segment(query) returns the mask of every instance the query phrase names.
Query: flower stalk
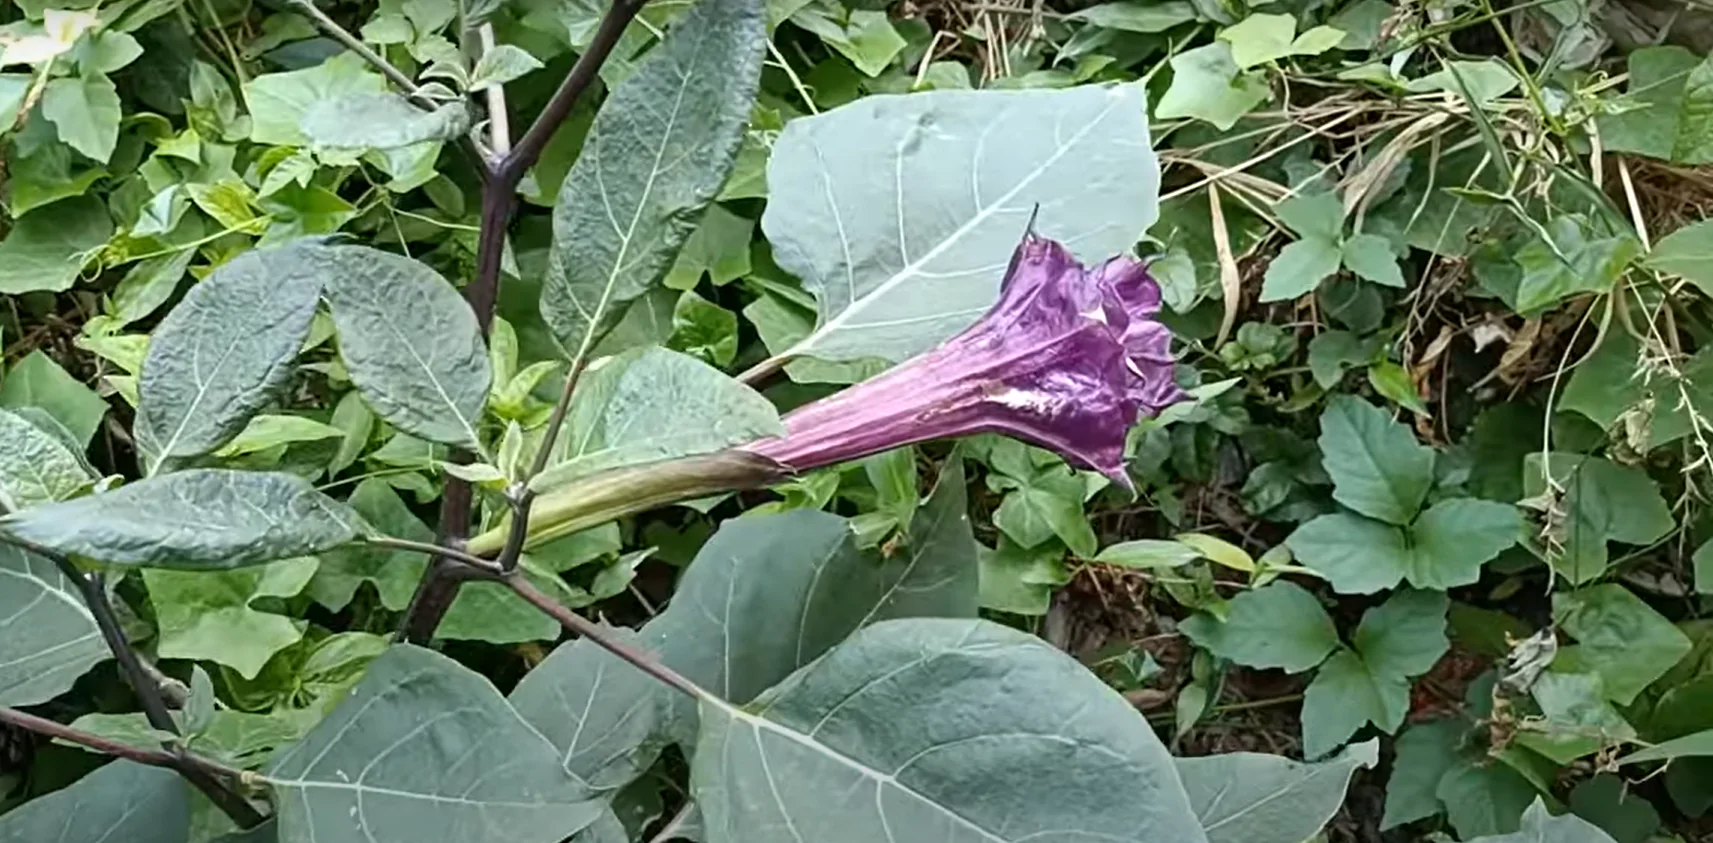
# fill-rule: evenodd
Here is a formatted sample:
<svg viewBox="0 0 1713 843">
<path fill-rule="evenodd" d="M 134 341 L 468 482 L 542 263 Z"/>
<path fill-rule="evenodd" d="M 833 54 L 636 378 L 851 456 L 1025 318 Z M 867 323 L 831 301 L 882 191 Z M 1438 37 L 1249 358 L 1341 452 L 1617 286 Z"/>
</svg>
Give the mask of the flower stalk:
<svg viewBox="0 0 1713 843">
<path fill-rule="evenodd" d="M 1123 461 L 1126 436 L 1135 422 L 1187 397 L 1173 380 L 1169 330 L 1153 319 L 1161 304 L 1160 290 L 1140 262 L 1122 255 L 1085 269 L 1060 244 L 1030 233 L 1017 248 L 994 306 L 979 322 L 939 346 L 876 377 L 794 411 L 782 419 L 787 433 L 722 453 L 617 469 L 544 496 L 528 515 L 525 545 L 532 546 L 647 509 L 721 492 L 764 487 L 798 474 L 918 442 L 988 432 L 1005 434 L 1055 451 L 1075 464 L 1102 472 L 1127 489 L 1132 485 Z M 489 556 L 507 549 L 509 529 L 505 525 L 471 539 L 465 549 L 475 556 Z"/>
</svg>

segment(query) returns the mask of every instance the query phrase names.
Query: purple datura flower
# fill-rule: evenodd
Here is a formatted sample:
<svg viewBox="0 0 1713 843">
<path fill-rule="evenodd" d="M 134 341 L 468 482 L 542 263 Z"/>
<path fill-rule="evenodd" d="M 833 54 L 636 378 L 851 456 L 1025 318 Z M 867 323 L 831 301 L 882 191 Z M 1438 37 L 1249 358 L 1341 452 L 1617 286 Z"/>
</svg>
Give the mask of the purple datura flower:
<svg viewBox="0 0 1713 843">
<path fill-rule="evenodd" d="M 1123 460 L 1127 432 L 1139 417 L 1151 417 L 1187 396 L 1173 381 L 1169 330 L 1152 318 L 1160 308 L 1161 291 L 1140 262 L 1120 255 L 1086 270 L 1061 244 L 1029 233 L 1016 250 L 1002 283 L 999 300 L 979 322 L 937 347 L 874 378 L 792 412 L 783 419 L 787 435 L 750 444 L 745 449 L 799 471 L 842 462 L 912 443 L 983 432 L 1002 433 L 1055 451 L 1072 462 L 1097 470 L 1129 488 Z"/>
</svg>

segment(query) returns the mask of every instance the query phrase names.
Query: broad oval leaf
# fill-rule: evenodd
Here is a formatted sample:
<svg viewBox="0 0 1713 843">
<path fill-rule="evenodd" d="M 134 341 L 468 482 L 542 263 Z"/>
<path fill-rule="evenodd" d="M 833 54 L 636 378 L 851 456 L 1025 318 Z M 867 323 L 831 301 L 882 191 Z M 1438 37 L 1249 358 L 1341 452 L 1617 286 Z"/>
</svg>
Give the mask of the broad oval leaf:
<svg viewBox="0 0 1713 843">
<path fill-rule="evenodd" d="M 669 709 L 669 689 L 592 641 L 580 638 L 562 645 L 521 680 L 508 698 L 519 714 L 557 747 L 563 768 L 601 791 L 615 790 L 645 773 L 666 741 L 663 728 Z M 614 639 L 658 654 L 662 644 L 660 621 L 645 625 L 640 633 L 622 629 L 608 630 Z"/>
<path fill-rule="evenodd" d="M 73 582 L 51 561 L 9 545 L 0 544 L 0 706 L 19 707 L 43 703 L 70 689 L 79 677 L 109 655 L 94 619 Z"/>
<path fill-rule="evenodd" d="M 621 305 L 643 294 L 669 270 L 679 249 L 695 229 L 701 213 L 724 184 L 742 140 L 757 89 L 766 36 L 761 3 L 756 0 L 701 0 L 614 90 L 597 115 L 582 152 L 566 178 L 554 209 L 554 241 L 540 309 L 561 346 L 575 358 L 584 356 L 622 312 Z"/>
<path fill-rule="evenodd" d="M 820 321 L 814 331 L 778 356 L 849 360 L 874 357 L 900 362 L 975 322 L 993 304 L 1014 246 L 1038 208 L 1038 232 L 1070 246 L 1083 259 L 1099 259 L 1129 249 L 1157 216 L 1158 162 L 1150 147 L 1144 90 L 1138 85 L 1080 87 L 1057 91 L 938 91 L 900 96 L 869 96 L 821 115 L 790 121 L 776 143 L 767 168 L 771 196 L 761 222 L 779 265 L 800 278 L 819 301 Z"/>
<path fill-rule="evenodd" d="M 315 148 L 354 150 L 388 150 L 428 141 L 456 139 L 467 127 L 469 120 L 464 104 L 460 101 L 429 110 L 420 109 L 401 95 L 389 93 L 356 93 L 336 98 L 318 100 L 311 104 L 300 120 L 299 128 Z"/>
<path fill-rule="evenodd" d="M 522 719 L 486 679 L 440 654 L 403 644 L 377 658 L 346 700 L 296 745 L 279 755 L 263 772 L 278 797 L 280 843 L 369 843 L 407 839 L 416 843 L 468 843 L 472 841 L 506 841 L 510 843 L 557 843 L 598 819 L 605 807 L 561 767 L 556 749 Z"/>
<path fill-rule="evenodd" d="M 564 485 L 573 479 L 606 469 L 704 453 L 785 433 L 774 404 L 756 391 L 691 356 L 658 347 L 646 347 L 604 361 L 579 381 L 554 464 L 531 484 L 540 492 Z"/>
<path fill-rule="evenodd" d="M 99 768 L 67 788 L 33 800 L 0 817 L 0 843 L 27 843 L 101 841 L 123 841 L 127 843 L 184 843 L 191 835 L 191 789 L 184 780 L 171 770 L 119 760 Z"/>
<path fill-rule="evenodd" d="M 303 478 L 289 474 L 210 469 L 194 469 L 147 479 L 111 491 L 40 507 L 0 518 L 0 531 L 42 548 L 113 564 L 202 570 L 231 568 L 317 553 L 354 540 L 363 526 L 360 517 L 340 503 L 321 494 Z"/>
<path fill-rule="evenodd" d="M 377 415 L 400 429 L 424 439 L 472 449 L 480 447 L 476 429 L 489 393 L 492 374 L 474 311 L 453 286 L 431 268 L 413 259 L 363 246 L 339 246 L 317 250 L 327 276 L 327 295 L 339 336 L 340 353 L 356 385 Z"/>
<path fill-rule="evenodd" d="M 307 336 L 325 278 L 321 265 L 311 257 L 312 244 L 299 243 L 278 248 L 244 252 L 193 287 L 153 332 L 140 376 L 140 408 L 138 426 L 155 454 L 155 471 L 165 458 L 198 456 L 214 450 L 229 441 L 289 380 L 293 361 Z"/>
<path fill-rule="evenodd" d="M 641 629 L 636 641 L 692 681 L 741 705 L 816 658 L 863 625 L 890 618 L 932 616 L 975 617 L 977 589 L 976 547 L 967 515 L 964 474 L 954 460 L 912 523 L 906 540 L 887 558 L 858 552 L 848 520 L 812 509 L 750 516 L 726 522 L 690 564 L 668 609 Z M 521 714 L 561 749 L 567 767 L 600 788 L 617 787 L 645 771 L 669 737 L 692 743 L 696 716 L 673 692 L 586 640 L 564 644 L 519 683 L 510 698 Z"/>
<path fill-rule="evenodd" d="M 1358 768 L 1372 768 L 1378 763 L 1379 741 L 1373 740 L 1349 747 L 1337 757 L 1315 765 L 1273 755 L 1239 752 L 1176 760 L 1177 771 L 1210 843 L 1301 843 L 1314 837 L 1341 807 L 1349 780 Z"/>
<path fill-rule="evenodd" d="M 1190 843 L 1206 840 L 1168 753 L 1136 709 L 1071 658 L 1037 638 L 981 620 L 912 619 L 884 622 L 865 629 L 744 709 L 710 698 L 702 701 L 702 728 L 692 769 L 692 792 L 705 818 L 708 843 L 790 843 L 826 841 L 1086 843 L 1091 840 L 1154 840 Z"/>
<path fill-rule="evenodd" d="M 91 481 L 78 456 L 59 439 L 17 414 L 0 409 L 0 511 L 13 511 L 69 497 Z"/>
</svg>

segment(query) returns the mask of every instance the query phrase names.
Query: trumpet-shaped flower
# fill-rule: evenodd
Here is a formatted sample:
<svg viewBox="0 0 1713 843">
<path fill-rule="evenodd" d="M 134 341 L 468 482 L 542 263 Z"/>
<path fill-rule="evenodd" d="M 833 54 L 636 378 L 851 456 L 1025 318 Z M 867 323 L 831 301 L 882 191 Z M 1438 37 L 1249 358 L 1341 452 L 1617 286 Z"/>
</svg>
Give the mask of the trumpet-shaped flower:
<svg viewBox="0 0 1713 843">
<path fill-rule="evenodd" d="M 841 462 L 916 442 L 982 432 L 998 432 L 1045 447 L 1129 487 L 1123 461 L 1126 433 L 1139 417 L 1151 417 L 1186 396 L 1173 381 L 1169 330 L 1152 318 L 1160 307 L 1160 290 L 1141 263 L 1128 257 L 1114 257 L 1092 268 L 1082 267 L 1061 244 L 1029 233 L 1016 250 L 1003 281 L 999 300 L 980 321 L 937 347 L 874 378 L 792 412 L 784 418 L 787 434 L 744 447 L 797 472 Z"/>
</svg>

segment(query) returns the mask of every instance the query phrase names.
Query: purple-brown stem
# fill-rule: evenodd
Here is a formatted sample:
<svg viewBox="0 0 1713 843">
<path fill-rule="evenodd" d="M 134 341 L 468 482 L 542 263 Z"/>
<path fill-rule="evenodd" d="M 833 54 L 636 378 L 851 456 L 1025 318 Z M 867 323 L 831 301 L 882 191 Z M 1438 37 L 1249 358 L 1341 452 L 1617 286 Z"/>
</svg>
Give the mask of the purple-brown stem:
<svg viewBox="0 0 1713 843">
<path fill-rule="evenodd" d="M 569 116 L 578 99 L 591 86 L 625 30 L 644 4 L 643 0 L 614 0 L 589 44 L 528 130 L 500 160 L 483 164 L 483 193 L 476 276 L 464 291 L 485 337 L 490 327 L 499 290 L 502 259 L 506 234 L 517 204 L 516 189 L 559 127 Z M 428 642 L 455 599 L 469 567 L 455 560 L 437 556 L 428 568 L 401 623 L 398 638 L 421 644 Z M 467 481 L 448 476 L 440 514 L 439 544 L 458 548 L 467 537 L 473 513 L 473 493 Z M 525 523 L 532 498 L 526 491 L 513 502 L 515 520 Z M 500 557 L 507 570 L 514 565 L 524 538 L 521 533 Z M 560 411 L 550 423 L 548 438 L 550 442 L 564 416 Z M 571 374 L 568 388 L 575 385 L 575 373 Z M 453 459 L 468 459 L 465 455 L 455 454 Z"/>
</svg>

